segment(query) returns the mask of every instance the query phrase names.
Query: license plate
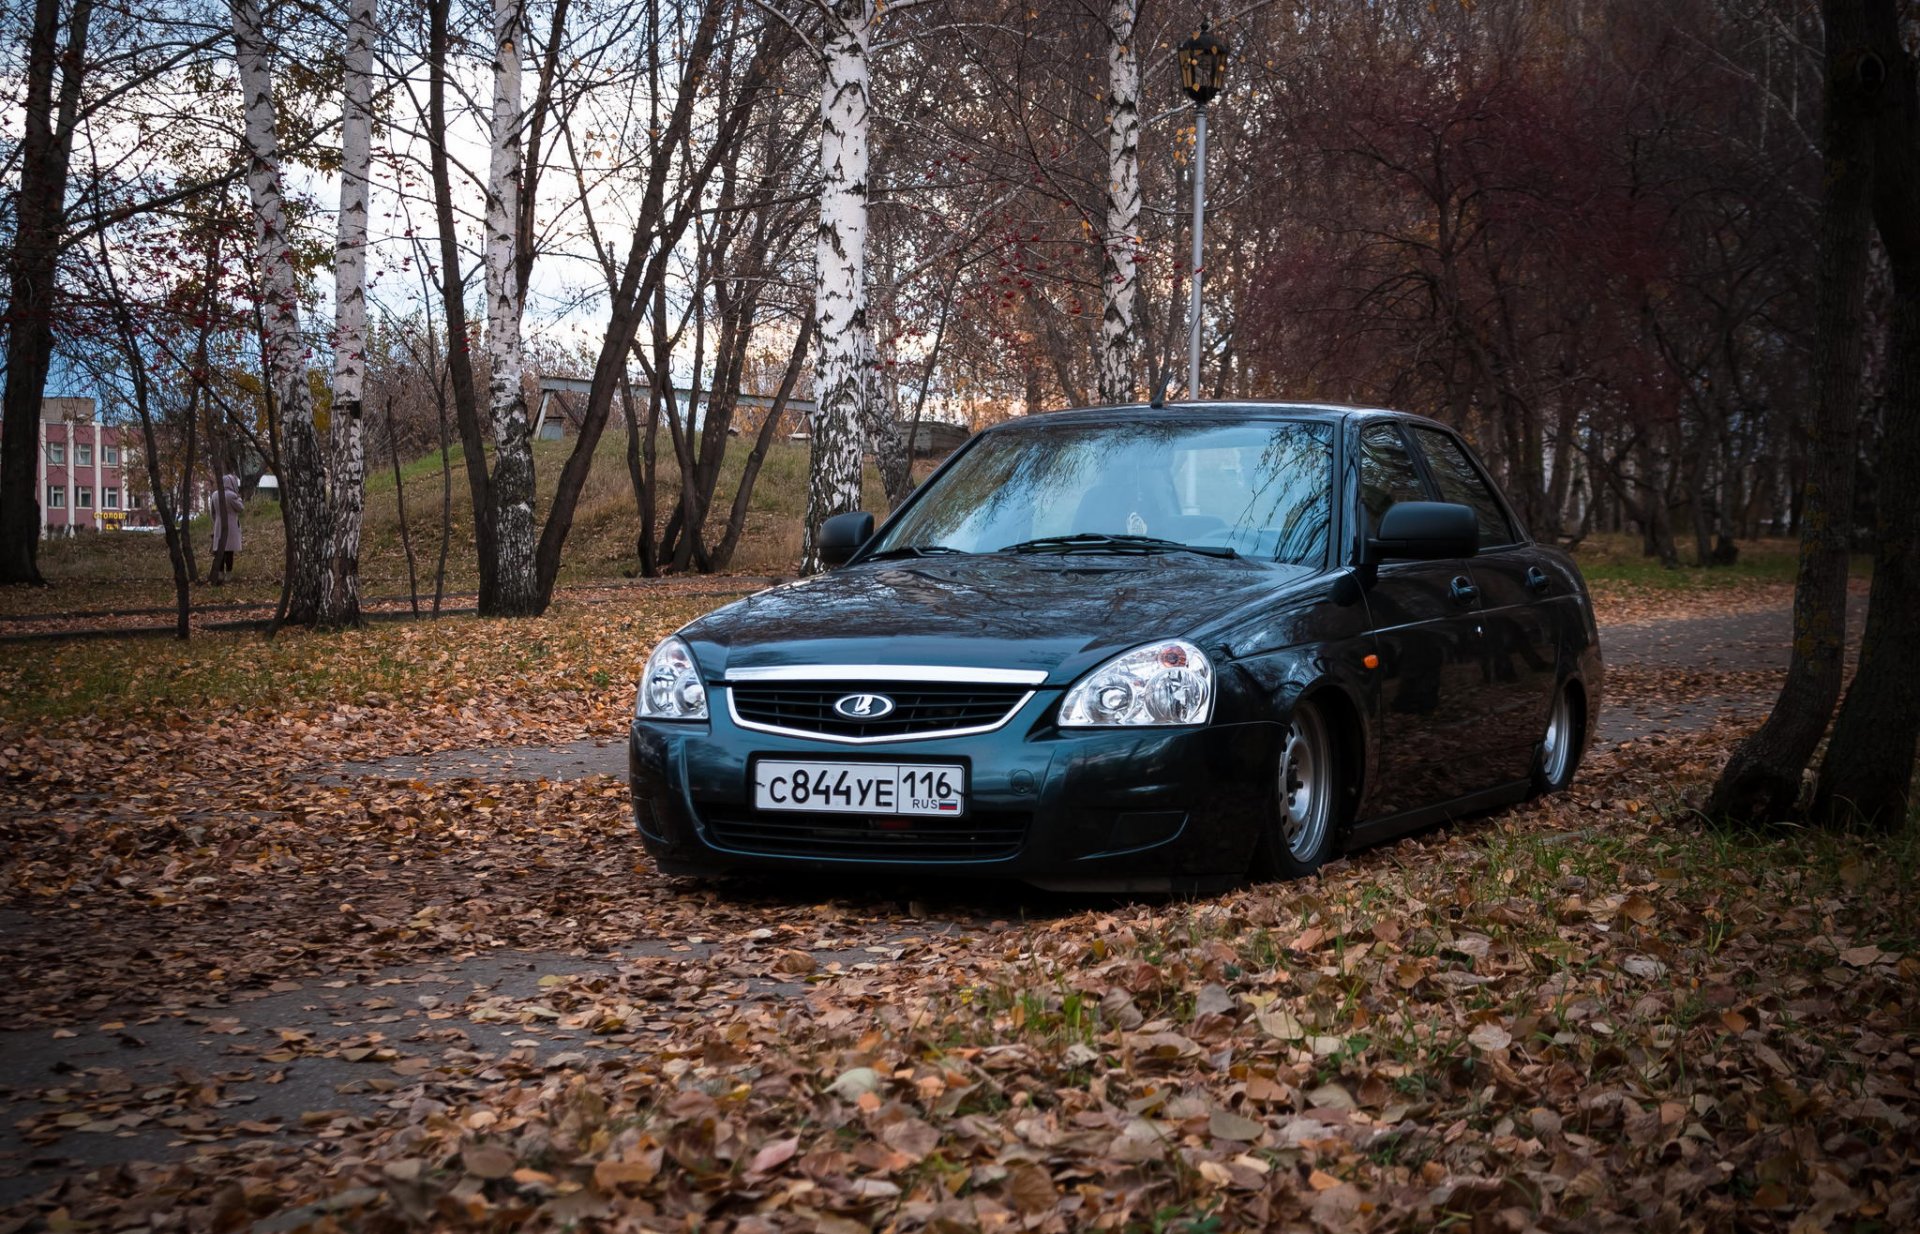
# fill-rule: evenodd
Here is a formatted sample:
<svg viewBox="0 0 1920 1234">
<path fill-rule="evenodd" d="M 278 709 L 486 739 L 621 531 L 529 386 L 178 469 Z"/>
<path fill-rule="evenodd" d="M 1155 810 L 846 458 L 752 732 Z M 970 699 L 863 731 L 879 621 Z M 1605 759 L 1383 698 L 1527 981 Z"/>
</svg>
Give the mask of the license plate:
<svg viewBox="0 0 1920 1234">
<path fill-rule="evenodd" d="M 895 815 L 958 816 L 965 813 L 965 769 L 960 765 L 916 763 L 906 764 L 757 760 L 754 765 L 754 806 L 761 810 Z"/>
</svg>

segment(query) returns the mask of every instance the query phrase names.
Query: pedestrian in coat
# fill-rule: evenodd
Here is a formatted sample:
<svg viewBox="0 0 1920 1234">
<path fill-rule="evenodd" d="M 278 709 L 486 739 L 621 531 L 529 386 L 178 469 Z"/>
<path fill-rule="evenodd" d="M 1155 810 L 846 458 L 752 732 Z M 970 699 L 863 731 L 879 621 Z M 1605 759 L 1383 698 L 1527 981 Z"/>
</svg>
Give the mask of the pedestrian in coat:
<svg viewBox="0 0 1920 1234">
<path fill-rule="evenodd" d="M 241 512 L 243 508 L 239 478 L 231 473 L 221 477 L 221 489 L 212 502 L 213 545 L 213 568 L 209 583 L 219 585 L 233 570 L 235 553 L 242 548 Z"/>
</svg>

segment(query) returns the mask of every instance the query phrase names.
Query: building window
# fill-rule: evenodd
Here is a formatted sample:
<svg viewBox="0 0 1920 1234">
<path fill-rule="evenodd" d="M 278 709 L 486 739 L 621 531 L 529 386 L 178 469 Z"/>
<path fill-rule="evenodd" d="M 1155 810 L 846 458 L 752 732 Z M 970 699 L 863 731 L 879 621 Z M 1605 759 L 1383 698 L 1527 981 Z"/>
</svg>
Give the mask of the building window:
<svg viewBox="0 0 1920 1234">
<path fill-rule="evenodd" d="M 103 466 L 116 467 L 120 465 L 119 446 L 110 444 L 103 444 L 101 448 L 101 461 Z"/>
<path fill-rule="evenodd" d="M 129 491 L 127 495 L 127 508 L 130 510 L 136 510 L 141 508 L 141 498 L 139 493 L 135 491 Z"/>
<path fill-rule="evenodd" d="M 50 509 L 61 509 L 65 507 L 66 490 L 64 485 L 49 485 L 47 492 L 47 504 Z"/>
<path fill-rule="evenodd" d="M 75 486 L 75 503 L 77 509 L 91 509 L 93 505 L 93 492 L 90 487 Z"/>
<path fill-rule="evenodd" d="M 101 505 L 104 510 L 118 510 L 120 506 L 120 493 L 118 487 L 104 487 L 101 492 Z"/>
<path fill-rule="evenodd" d="M 93 457 L 92 445 L 84 443 L 75 443 L 75 466 L 88 467 L 93 465 Z"/>
<path fill-rule="evenodd" d="M 65 443 L 49 441 L 46 445 L 48 463 L 59 465 L 65 463 Z"/>
</svg>

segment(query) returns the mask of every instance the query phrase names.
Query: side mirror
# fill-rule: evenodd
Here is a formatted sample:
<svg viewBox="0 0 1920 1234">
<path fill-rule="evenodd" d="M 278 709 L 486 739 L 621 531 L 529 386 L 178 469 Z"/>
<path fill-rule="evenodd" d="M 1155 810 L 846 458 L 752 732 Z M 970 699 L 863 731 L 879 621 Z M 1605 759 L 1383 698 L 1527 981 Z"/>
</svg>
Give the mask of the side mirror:
<svg viewBox="0 0 1920 1234">
<path fill-rule="evenodd" d="M 1472 509 L 1463 504 L 1439 502 L 1400 502 L 1389 507 L 1382 518 L 1377 535 L 1366 541 L 1366 557 L 1369 562 L 1397 559 L 1430 560 L 1473 556 L 1477 552 L 1479 536 L 1477 518 Z"/>
<path fill-rule="evenodd" d="M 875 524 L 873 515 L 863 511 L 854 511 L 833 516 L 823 521 L 818 533 L 818 551 L 822 563 L 829 567 L 837 567 L 846 563 L 873 535 Z"/>
</svg>

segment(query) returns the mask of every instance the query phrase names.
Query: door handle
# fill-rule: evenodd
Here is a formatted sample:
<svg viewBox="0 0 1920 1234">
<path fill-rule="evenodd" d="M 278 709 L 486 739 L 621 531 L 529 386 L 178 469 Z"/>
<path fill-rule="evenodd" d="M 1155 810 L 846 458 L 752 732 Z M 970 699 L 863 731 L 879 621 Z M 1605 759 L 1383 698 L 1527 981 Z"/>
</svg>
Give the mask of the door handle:
<svg viewBox="0 0 1920 1234">
<path fill-rule="evenodd" d="M 1471 603 L 1478 595 L 1477 586 L 1465 575 L 1453 577 L 1450 586 L 1450 593 L 1455 600 L 1464 603 Z"/>
<path fill-rule="evenodd" d="M 1543 592 L 1549 587 L 1550 581 L 1549 576 L 1538 566 L 1529 567 L 1525 575 L 1525 584 L 1530 591 Z"/>
</svg>

